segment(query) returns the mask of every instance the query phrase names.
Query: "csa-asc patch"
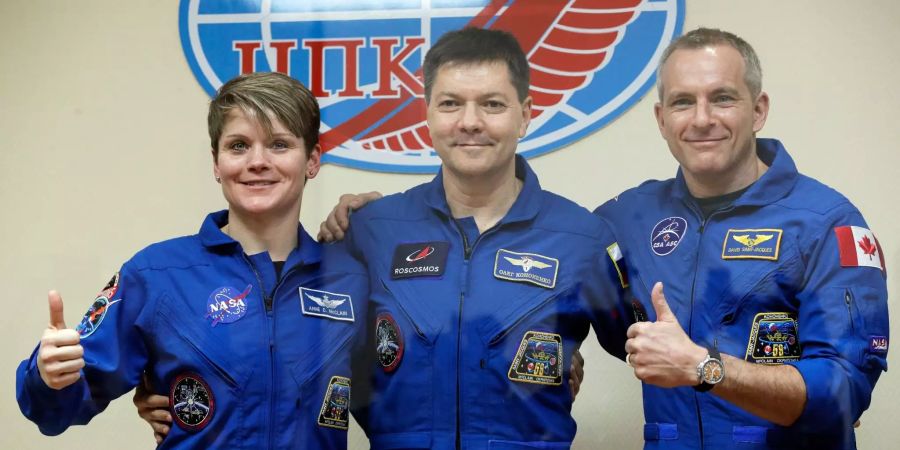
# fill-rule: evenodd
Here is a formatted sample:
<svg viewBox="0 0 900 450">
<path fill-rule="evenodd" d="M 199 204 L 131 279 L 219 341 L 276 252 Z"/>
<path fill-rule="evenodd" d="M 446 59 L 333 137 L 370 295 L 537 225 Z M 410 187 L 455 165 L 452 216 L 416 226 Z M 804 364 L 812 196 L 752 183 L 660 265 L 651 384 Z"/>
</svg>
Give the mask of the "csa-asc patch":
<svg viewBox="0 0 900 450">
<path fill-rule="evenodd" d="M 375 328 L 376 334 L 376 352 L 378 360 L 385 372 L 391 372 L 395 370 L 402 359 L 404 351 L 404 343 L 402 334 L 399 327 L 393 317 L 388 313 L 381 313 L 377 315 Z"/>
<path fill-rule="evenodd" d="M 110 280 L 98 295 L 83 317 L 80 323 L 76 326 L 76 330 L 83 339 L 94 333 L 105 317 L 110 306 L 120 301 L 122 299 L 111 300 L 118 290 L 119 278 L 118 271 Z"/>
<path fill-rule="evenodd" d="M 209 422 L 213 416 L 215 408 L 215 401 L 212 391 L 209 386 L 197 373 L 185 373 L 177 377 L 173 383 L 170 391 L 169 402 L 174 420 L 182 429 L 193 432 L 203 429 Z"/>
<path fill-rule="evenodd" d="M 669 254 L 674 251 L 684 236 L 687 228 L 687 223 L 685 219 L 681 217 L 668 217 L 658 222 L 654 227 L 650 236 L 650 243 L 652 251 L 659 256 L 664 256 Z"/>
<path fill-rule="evenodd" d="M 751 329 L 745 360 L 763 364 L 781 364 L 785 362 L 799 359 L 801 354 L 801 348 L 798 335 L 798 327 L 795 313 L 775 312 L 765 312 L 756 315 Z"/>
<path fill-rule="evenodd" d="M 514 381 L 550 385 L 560 385 L 562 381 L 562 369 L 563 357 L 562 340 L 560 335 L 536 331 L 527 331 L 523 338 L 508 373 L 509 379 Z"/>
<path fill-rule="evenodd" d="M 333 376 L 330 380 L 318 418 L 318 425 L 323 426 L 347 430 L 349 422 L 349 411 L 351 390 L 349 378 L 340 376 Z"/>
</svg>

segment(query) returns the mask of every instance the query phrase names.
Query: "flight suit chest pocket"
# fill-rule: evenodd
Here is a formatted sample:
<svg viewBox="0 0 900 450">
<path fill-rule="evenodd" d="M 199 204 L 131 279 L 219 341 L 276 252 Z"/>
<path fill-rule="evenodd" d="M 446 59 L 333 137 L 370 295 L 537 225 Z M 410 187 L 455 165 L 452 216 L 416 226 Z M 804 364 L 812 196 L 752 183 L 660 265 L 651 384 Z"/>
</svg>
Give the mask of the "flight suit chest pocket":
<svg viewBox="0 0 900 450">
<path fill-rule="evenodd" d="M 229 357 L 229 349 L 212 341 L 209 336 L 204 335 L 202 327 L 211 326 L 200 317 L 193 321 L 189 315 L 175 313 L 166 308 L 164 301 L 157 315 L 155 348 L 150 370 L 153 375 L 155 385 L 164 385 L 168 391 L 169 408 L 174 424 L 164 443 L 180 446 L 211 436 L 221 445 L 237 448 L 236 443 L 246 440 L 247 427 L 243 424 L 254 422 L 254 417 L 247 409 L 244 400 L 253 383 L 248 383 L 250 374 L 238 366 L 239 359 L 234 356 Z"/>
<path fill-rule="evenodd" d="M 238 364 L 241 358 L 234 356 L 240 353 L 230 351 L 228 347 L 232 345 L 253 345 L 251 342 L 238 343 L 234 341 L 226 342 L 216 342 L 208 335 L 203 333 L 211 325 L 201 317 L 194 320 L 189 316 L 170 311 L 163 302 L 157 316 L 156 328 L 165 331 L 157 335 L 161 362 L 168 362 L 186 369 L 190 368 L 214 376 L 231 389 L 241 390 L 248 378 L 248 373 Z"/>
</svg>

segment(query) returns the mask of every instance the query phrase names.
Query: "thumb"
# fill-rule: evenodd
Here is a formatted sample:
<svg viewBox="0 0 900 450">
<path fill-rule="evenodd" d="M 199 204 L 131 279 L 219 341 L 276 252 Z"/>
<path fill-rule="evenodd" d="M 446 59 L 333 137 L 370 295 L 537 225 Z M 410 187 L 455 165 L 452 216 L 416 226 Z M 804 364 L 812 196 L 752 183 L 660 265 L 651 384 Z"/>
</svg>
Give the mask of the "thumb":
<svg viewBox="0 0 900 450">
<path fill-rule="evenodd" d="M 48 298 L 50 317 L 49 326 L 58 330 L 67 328 L 64 320 L 63 307 L 63 302 L 59 293 L 52 289 L 48 294 Z"/>
<path fill-rule="evenodd" d="M 669 322 L 677 322 L 677 318 L 671 310 L 665 298 L 663 291 L 663 282 L 657 282 L 652 289 L 651 297 L 653 306 L 657 317 L 656 321 Z"/>
</svg>

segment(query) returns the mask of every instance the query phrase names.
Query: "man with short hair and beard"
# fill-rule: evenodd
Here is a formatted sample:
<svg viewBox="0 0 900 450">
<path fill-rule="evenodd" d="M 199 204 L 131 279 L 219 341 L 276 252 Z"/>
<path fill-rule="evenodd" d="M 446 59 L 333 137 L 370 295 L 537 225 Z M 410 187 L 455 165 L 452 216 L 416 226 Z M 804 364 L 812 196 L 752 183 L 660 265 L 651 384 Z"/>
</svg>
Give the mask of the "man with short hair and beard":
<svg viewBox="0 0 900 450">
<path fill-rule="evenodd" d="M 675 40 L 663 54 L 658 71 L 659 101 L 654 108 L 659 128 L 680 168 L 675 179 L 648 182 L 621 194 L 594 212 L 611 221 L 627 260 L 637 316 L 652 309 L 654 322 L 639 322 L 628 329 L 627 360 L 644 384 L 645 448 L 735 448 L 753 444 L 760 448 L 855 448 L 853 425 L 870 403 L 872 390 L 886 364 L 888 333 L 887 297 L 884 262 L 877 242 L 858 211 L 844 196 L 799 172 L 779 140 L 755 138 L 767 119 L 770 98 L 762 90 L 760 62 L 749 43 L 731 33 L 702 27 Z"/>
</svg>

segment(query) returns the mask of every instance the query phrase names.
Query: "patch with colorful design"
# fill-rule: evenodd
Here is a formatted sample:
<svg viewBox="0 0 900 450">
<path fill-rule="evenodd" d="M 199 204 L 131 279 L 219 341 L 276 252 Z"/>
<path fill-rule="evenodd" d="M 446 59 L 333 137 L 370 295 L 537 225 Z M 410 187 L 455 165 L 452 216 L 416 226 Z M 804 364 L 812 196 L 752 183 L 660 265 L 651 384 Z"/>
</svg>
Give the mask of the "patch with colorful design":
<svg viewBox="0 0 900 450">
<path fill-rule="evenodd" d="M 341 376 L 333 376 L 330 380 L 323 401 L 317 423 L 321 426 L 347 430 L 349 423 L 349 413 L 351 389 L 350 382 L 350 378 Z"/>
<path fill-rule="evenodd" d="M 756 315 L 751 329 L 745 360 L 762 364 L 779 364 L 800 359 L 801 351 L 796 313 L 776 312 L 764 312 Z"/>
<path fill-rule="evenodd" d="M 522 340 L 508 372 L 508 378 L 513 381 L 550 385 L 560 385 L 562 381 L 563 348 L 561 335 L 537 331 L 527 331 Z"/>
<path fill-rule="evenodd" d="M 171 385 L 169 400 L 172 416 L 176 424 L 186 431 L 193 432 L 203 429 L 213 417 L 215 410 L 215 402 L 212 390 L 203 378 L 195 373 L 186 373 L 178 376 Z"/>
<path fill-rule="evenodd" d="M 109 307 L 122 299 L 110 300 L 118 291 L 120 274 L 117 271 L 114 275 L 98 295 L 75 329 L 82 338 L 86 338 L 95 332 L 98 328 L 107 314 Z"/>
<path fill-rule="evenodd" d="M 376 320 L 375 328 L 376 338 L 376 353 L 378 361 L 385 372 L 393 372 L 398 366 L 402 359 L 404 351 L 404 342 L 402 332 L 391 314 L 385 312 L 378 314 Z"/>
</svg>

